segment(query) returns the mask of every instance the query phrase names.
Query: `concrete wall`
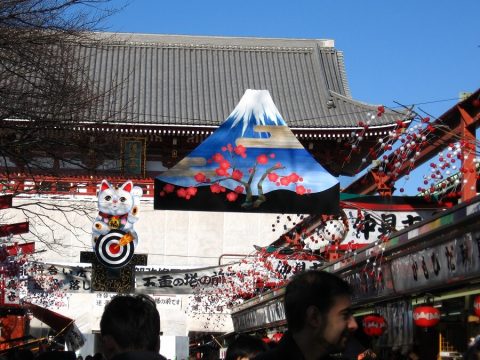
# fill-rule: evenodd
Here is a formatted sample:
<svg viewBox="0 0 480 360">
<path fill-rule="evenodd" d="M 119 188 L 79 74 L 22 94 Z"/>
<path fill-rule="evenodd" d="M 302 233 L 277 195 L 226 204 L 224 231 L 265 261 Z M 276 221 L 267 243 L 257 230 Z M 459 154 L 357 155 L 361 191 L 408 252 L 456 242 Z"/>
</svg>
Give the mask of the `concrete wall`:
<svg viewBox="0 0 480 360">
<path fill-rule="evenodd" d="M 142 200 L 138 222 L 134 225 L 140 241 L 134 253 L 141 254 L 148 254 L 148 265 L 163 267 L 190 268 L 218 265 L 220 257 L 225 254 L 248 254 L 254 251 L 253 245 L 265 246 L 276 240 L 280 233 L 272 231 L 272 224 L 277 222 L 277 214 L 251 214 L 208 212 L 157 211 L 153 209 L 153 201 Z M 47 250 L 35 256 L 41 261 L 65 264 L 79 264 L 80 251 L 91 251 L 91 232 L 92 220 L 97 214 L 96 198 L 77 197 L 79 198 L 37 199 L 14 199 L 14 206 L 38 203 L 30 207 L 31 210 L 47 215 L 48 219 L 46 224 L 34 215 L 30 220 L 31 233 L 21 237 L 27 240 L 36 241 L 36 250 Z M 179 309 L 158 308 L 161 316 L 161 329 L 164 335 L 174 337 L 176 344 L 191 331 L 204 331 L 227 332 L 234 330 L 229 314 L 188 314 L 188 305 L 189 297 L 185 295 L 175 295 L 181 297 L 181 305 Z M 86 335 L 98 330 L 103 307 L 98 301 L 99 293 L 67 295 L 64 308 L 51 309 L 74 319 L 78 327 Z M 64 207 L 82 207 L 89 208 L 88 216 L 73 212 L 45 210 L 43 205 L 39 207 L 39 201 L 48 206 L 57 205 Z M 25 216 L 20 210 L 2 210 L 3 221 L 11 223 L 25 220 Z M 33 234 L 37 234 L 43 242 L 39 242 Z M 225 256 L 223 263 L 233 259 Z M 282 224 L 277 224 L 276 229 L 282 228 Z M 92 346 L 89 341 L 88 351 Z"/>
<path fill-rule="evenodd" d="M 272 232 L 272 225 L 276 220 L 276 214 L 228 213 L 215 212 L 167 211 L 153 210 L 153 201 L 142 201 L 138 221 L 134 226 L 140 241 L 134 253 L 141 254 L 148 254 L 148 264 L 153 265 L 181 267 L 186 266 L 191 267 L 217 265 L 221 254 L 248 254 L 253 252 L 253 245 L 266 246 L 281 234 Z M 34 211 L 45 213 L 51 220 L 48 226 L 32 218 L 30 222 L 31 231 L 40 235 L 49 246 L 37 242 L 37 250 L 47 249 L 39 257 L 45 261 L 67 263 L 79 263 L 80 251 L 91 251 L 91 232 L 92 220 L 97 214 L 96 199 L 84 200 L 80 197 L 76 199 L 42 199 L 41 201 L 47 204 L 55 203 L 61 206 L 86 207 L 90 208 L 88 216 L 72 212 L 50 211 L 34 206 Z M 1 214 L 11 222 L 26 220 L 24 215 L 21 211 L 6 210 Z M 38 201 L 15 198 L 14 205 L 21 205 Z M 28 240 L 38 240 L 28 233 L 24 238 Z M 54 237 L 60 242 L 56 245 L 52 243 Z M 52 244 L 56 251 L 52 251 Z"/>
</svg>

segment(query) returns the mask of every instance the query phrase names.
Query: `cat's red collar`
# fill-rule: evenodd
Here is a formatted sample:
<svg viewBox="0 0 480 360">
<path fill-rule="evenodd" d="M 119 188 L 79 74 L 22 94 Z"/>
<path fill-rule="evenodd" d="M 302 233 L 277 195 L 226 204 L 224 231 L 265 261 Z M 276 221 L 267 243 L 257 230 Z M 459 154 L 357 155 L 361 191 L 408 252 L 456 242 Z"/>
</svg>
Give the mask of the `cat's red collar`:
<svg viewBox="0 0 480 360">
<path fill-rule="evenodd" d="M 108 218 L 117 217 L 121 219 L 126 218 L 127 218 L 129 214 L 128 213 L 120 215 L 114 215 L 108 214 L 101 212 L 99 212 L 98 215 L 103 218 Z"/>
</svg>

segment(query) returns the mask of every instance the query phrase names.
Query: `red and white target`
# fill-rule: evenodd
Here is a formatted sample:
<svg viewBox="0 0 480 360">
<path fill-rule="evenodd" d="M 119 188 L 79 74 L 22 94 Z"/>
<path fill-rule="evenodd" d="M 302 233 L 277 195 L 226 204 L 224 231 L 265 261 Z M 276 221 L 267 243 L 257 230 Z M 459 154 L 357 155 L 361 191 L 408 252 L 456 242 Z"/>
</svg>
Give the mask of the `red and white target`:
<svg viewBox="0 0 480 360">
<path fill-rule="evenodd" d="M 124 245 L 119 245 L 120 240 L 126 233 L 119 230 L 111 230 L 110 232 L 99 237 L 95 243 L 95 253 L 98 260 L 101 263 L 105 266 L 111 268 L 119 268 L 128 264 L 134 255 L 134 242 L 132 241 Z"/>
</svg>

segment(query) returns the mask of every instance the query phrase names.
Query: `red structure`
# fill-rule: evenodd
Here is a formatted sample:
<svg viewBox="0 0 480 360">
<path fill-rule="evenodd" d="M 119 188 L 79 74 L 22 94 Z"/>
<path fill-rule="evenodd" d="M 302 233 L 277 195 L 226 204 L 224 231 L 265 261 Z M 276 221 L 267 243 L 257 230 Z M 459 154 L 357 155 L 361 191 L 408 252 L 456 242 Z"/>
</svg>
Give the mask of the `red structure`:
<svg viewBox="0 0 480 360">
<path fill-rule="evenodd" d="M 372 315 L 367 315 L 363 318 L 362 323 L 363 330 L 365 334 L 372 337 L 376 337 L 381 336 L 384 332 L 387 326 L 385 318 L 383 316 L 376 314 L 370 314 Z"/>
<path fill-rule="evenodd" d="M 10 309 L 0 308 L 0 326 L 1 330 L 0 341 L 0 352 L 2 351 L 23 343 L 25 337 L 29 322 L 28 318 L 24 309 Z"/>
<path fill-rule="evenodd" d="M 480 295 L 475 297 L 473 305 L 474 309 L 475 316 L 476 315 L 480 317 Z"/>
<path fill-rule="evenodd" d="M 22 343 L 24 340 L 28 326 L 28 320 L 25 309 L 19 306 L 17 290 L 17 284 L 14 279 L 15 276 L 14 269 L 15 260 L 9 261 L 9 257 L 14 257 L 21 254 L 30 254 L 34 252 L 36 245 L 32 242 L 30 243 L 20 244 L 16 243 L 7 245 L 0 248 L 0 264 L 2 264 L 0 274 L 1 279 L 0 286 L 0 351 L 4 350 Z M 19 223 L 2 225 L 0 227 L 0 237 L 5 237 L 29 232 L 29 225 L 27 221 Z M 12 207 L 12 196 L 8 195 L 0 197 L 0 210 Z"/>
<path fill-rule="evenodd" d="M 424 306 L 420 306 L 416 307 L 413 311 L 413 319 L 416 326 L 428 328 L 437 325 L 440 321 L 440 311 L 436 308 L 432 306 L 426 305 Z"/>
<path fill-rule="evenodd" d="M 475 142 L 476 144 L 475 131 L 480 123 L 480 88 L 466 99 L 460 102 L 443 114 L 436 122 L 439 126 L 427 126 L 420 136 L 424 136 L 428 145 L 420 151 L 419 155 L 415 159 L 416 167 L 428 161 L 445 148 L 454 143 L 460 141 L 462 142 L 462 151 L 460 172 L 474 172 L 476 176 L 471 176 L 465 177 L 465 182 L 463 183 L 461 193 L 455 194 L 455 198 L 465 201 L 469 200 L 477 194 L 477 181 L 478 177 L 477 168 L 475 162 L 475 156 L 469 156 L 466 154 L 475 154 Z M 391 196 L 394 189 L 394 183 L 396 179 L 384 172 L 376 170 L 372 170 L 345 188 L 344 192 L 348 193 L 363 194 L 373 194 L 377 192 L 381 196 Z M 405 160 L 398 170 L 398 174 L 405 175 L 410 171 L 411 163 Z M 393 161 L 394 153 L 389 155 L 389 161 Z M 435 188 L 430 191 L 432 195 L 439 188 Z"/>
<path fill-rule="evenodd" d="M 29 223 L 27 222 L 22 222 L 18 223 L 10 224 L 0 226 L 0 237 L 4 237 L 12 235 L 24 234 L 29 232 Z"/>
</svg>

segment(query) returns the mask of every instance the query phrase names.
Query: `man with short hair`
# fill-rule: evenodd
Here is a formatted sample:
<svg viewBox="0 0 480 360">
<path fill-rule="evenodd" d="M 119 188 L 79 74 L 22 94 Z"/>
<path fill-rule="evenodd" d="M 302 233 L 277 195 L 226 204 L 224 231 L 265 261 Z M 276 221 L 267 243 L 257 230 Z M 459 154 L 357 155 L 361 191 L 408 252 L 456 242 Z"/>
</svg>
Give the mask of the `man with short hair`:
<svg viewBox="0 0 480 360">
<path fill-rule="evenodd" d="M 145 295 L 117 295 L 106 305 L 100 323 L 100 328 L 102 339 L 104 357 L 108 360 L 165 360 L 165 358 L 159 354 L 160 344 L 160 317 L 154 300 Z"/>
<path fill-rule="evenodd" d="M 277 347 L 256 357 L 255 360 L 268 360 L 272 359 L 283 360 L 310 360 L 329 359 L 330 355 L 341 352 L 345 348 L 349 335 L 358 328 L 350 307 L 352 291 L 349 284 L 335 275 L 326 272 L 313 270 L 300 273 L 292 277 L 285 290 L 284 301 L 285 312 L 288 329 Z"/>
<path fill-rule="evenodd" d="M 248 360 L 253 359 L 256 355 L 261 353 L 267 351 L 268 347 L 266 343 L 265 343 L 258 337 L 250 335 L 240 334 L 228 347 L 227 352 L 226 350 L 225 360 Z"/>
</svg>

